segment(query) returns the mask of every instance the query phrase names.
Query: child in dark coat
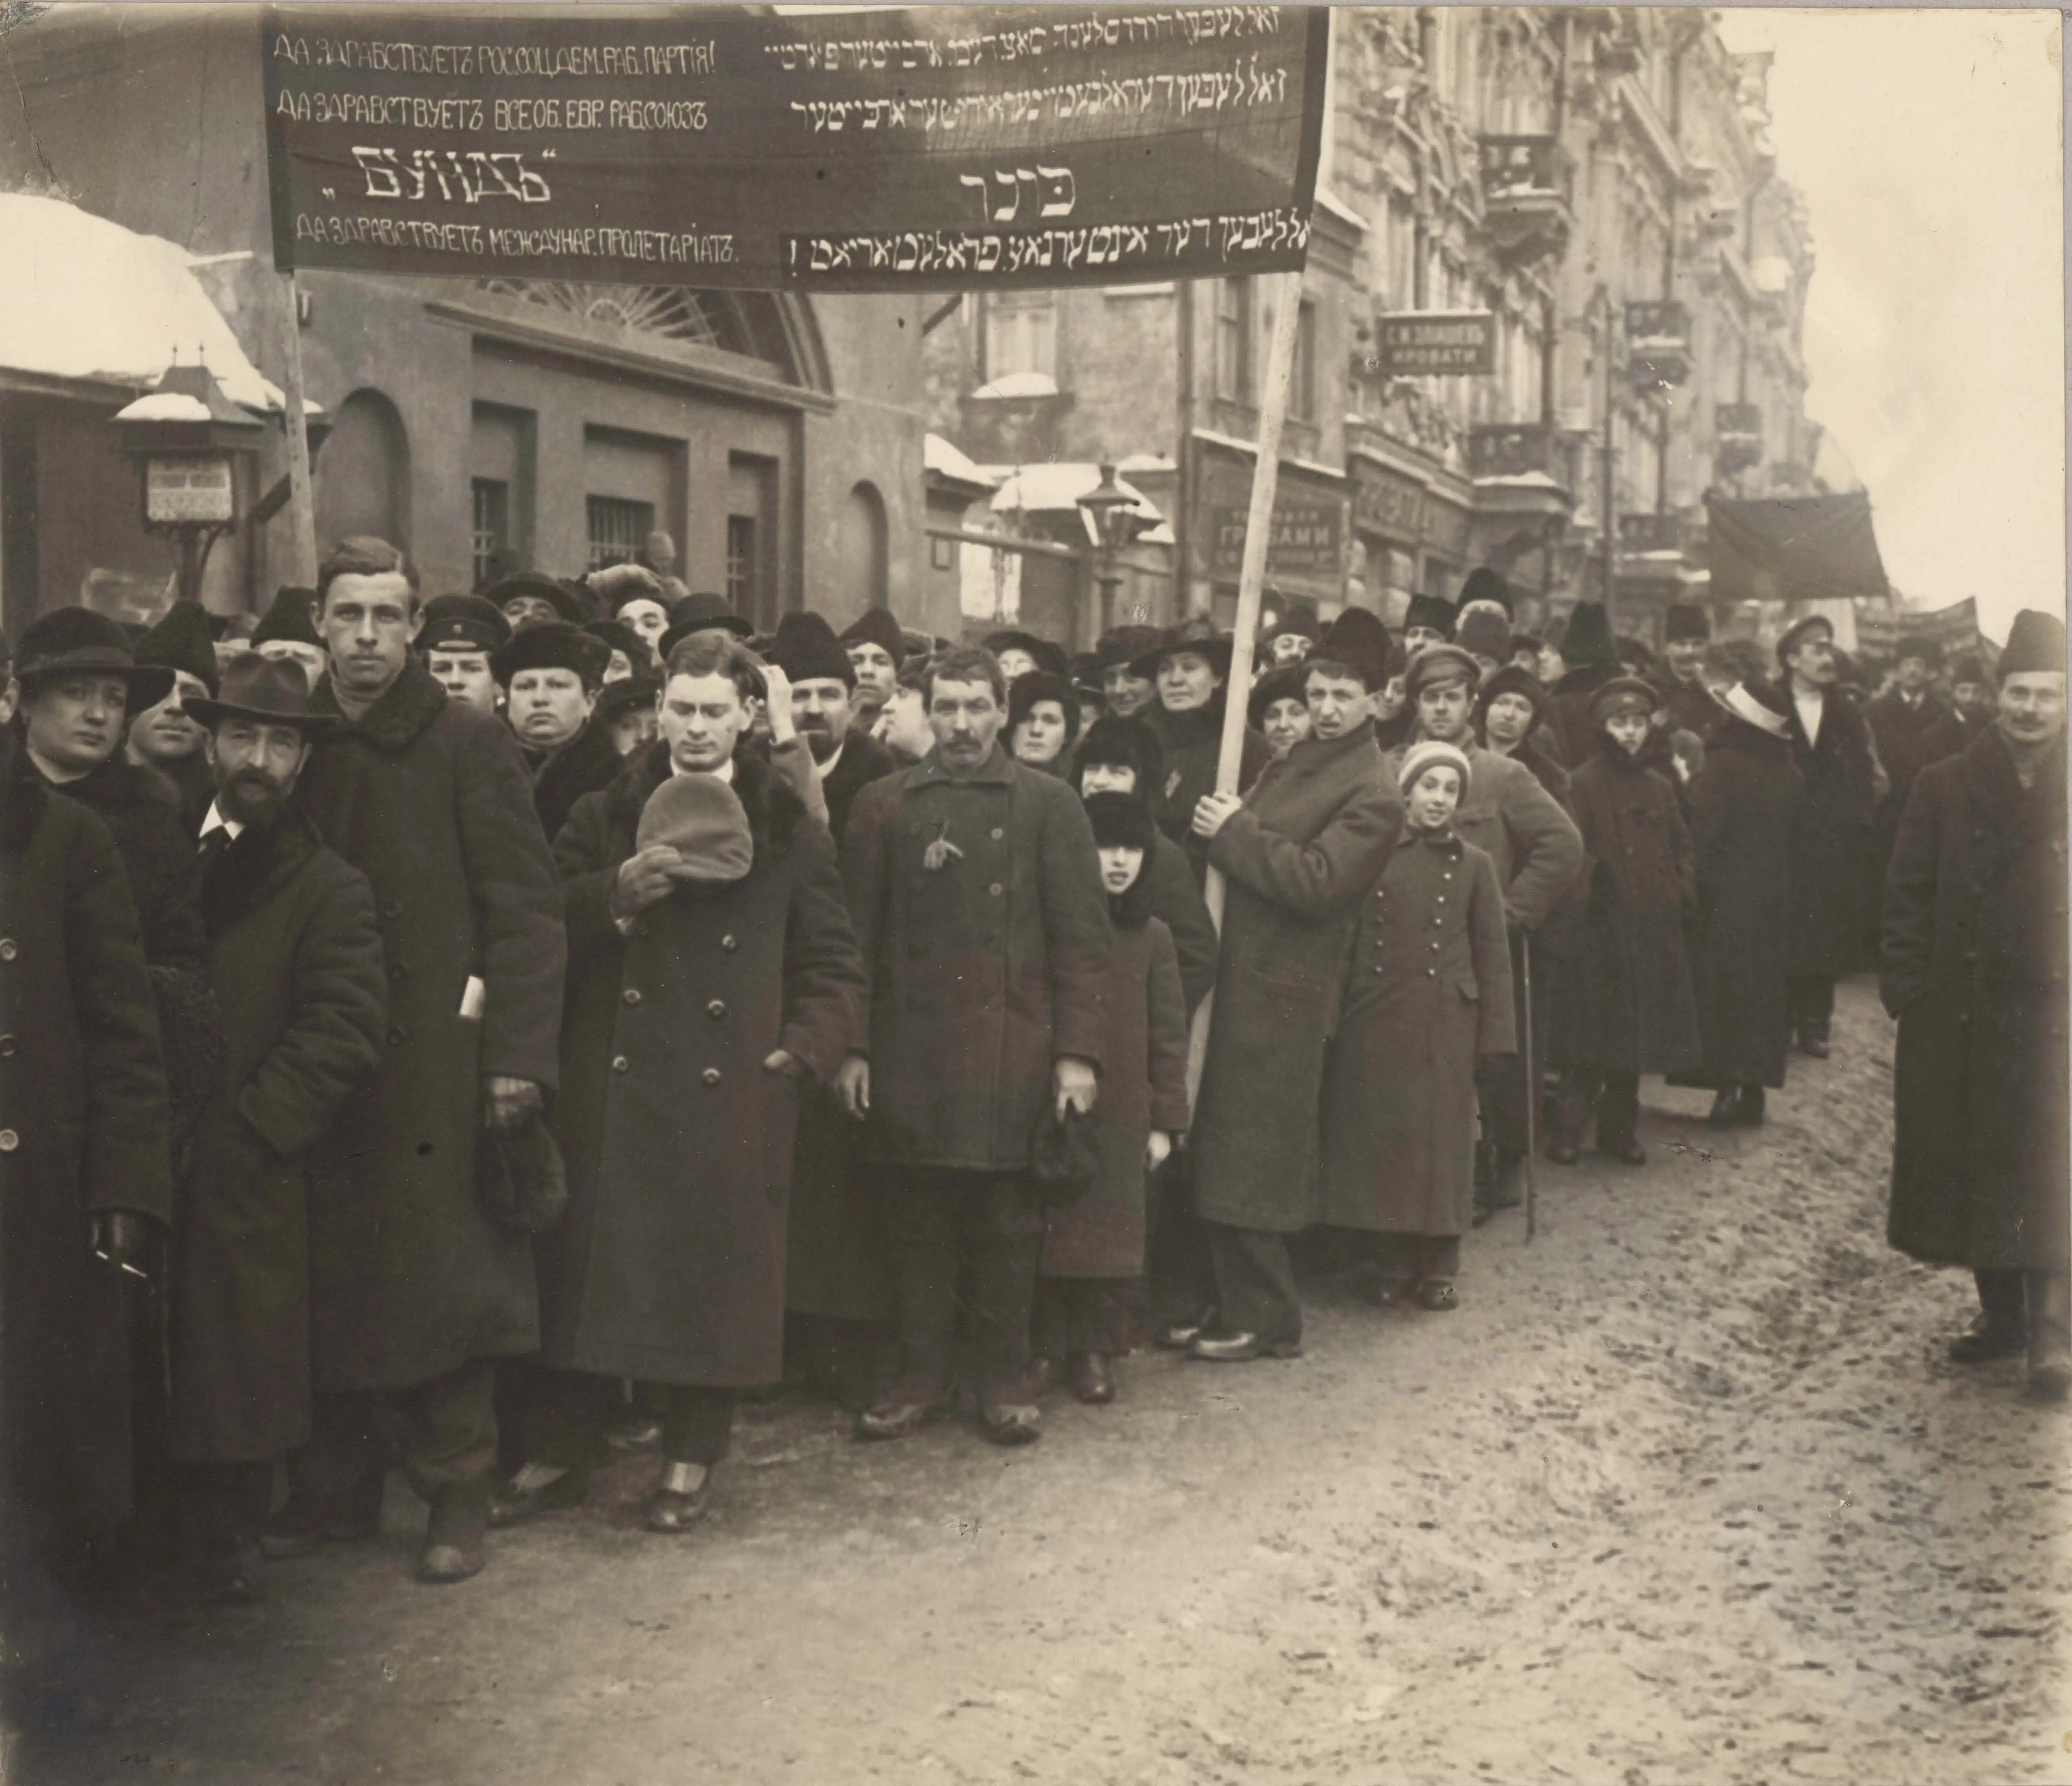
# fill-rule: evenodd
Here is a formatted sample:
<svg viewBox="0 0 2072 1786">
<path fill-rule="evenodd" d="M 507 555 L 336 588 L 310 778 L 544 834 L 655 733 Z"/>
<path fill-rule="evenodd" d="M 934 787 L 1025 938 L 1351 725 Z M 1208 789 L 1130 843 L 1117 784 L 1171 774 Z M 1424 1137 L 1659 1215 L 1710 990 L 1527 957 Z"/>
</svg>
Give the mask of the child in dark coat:
<svg viewBox="0 0 2072 1786">
<path fill-rule="evenodd" d="M 1071 1391 L 1083 1401 L 1103 1404 L 1114 1399 L 1112 1360 L 1133 1346 L 1143 1302 L 1148 1177 L 1161 1166 L 1188 1123 L 1186 1010 L 1172 933 L 1152 912 L 1143 868 L 1157 835 L 1149 804 L 1141 796 L 1105 792 L 1085 799 L 1108 895 L 1113 941 L 1108 974 L 1101 1094 L 1094 1112 L 1101 1154 L 1101 1175 L 1082 1199 L 1050 1214 L 1032 1325 L 1032 1351 L 1038 1359 L 1063 1362 Z"/>
<path fill-rule="evenodd" d="M 1574 1163 L 1594 1105 L 1597 1152 L 1629 1164 L 1643 1164 L 1646 1154 L 1637 1139 L 1638 1078 L 1643 1073 L 1680 1074 L 1696 1066 L 1701 1055 L 1684 931 L 1697 907 L 1695 858 L 1677 794 L 1643 759 L 1659 695 L 1637 677 L 1619 676 L 1592 693 L 1589 706 L 1599 728 L 1597 753 L 1575 770 L 1571 782 L 1572 809 L 1585 846 L 1588 899 L 1579 951 L 1560 964 L 1552 1011 L 1551 1059 L 1561 1072 L 1556 1123 L 1546 1151 L 1558 1163 Z"/>
</svg>

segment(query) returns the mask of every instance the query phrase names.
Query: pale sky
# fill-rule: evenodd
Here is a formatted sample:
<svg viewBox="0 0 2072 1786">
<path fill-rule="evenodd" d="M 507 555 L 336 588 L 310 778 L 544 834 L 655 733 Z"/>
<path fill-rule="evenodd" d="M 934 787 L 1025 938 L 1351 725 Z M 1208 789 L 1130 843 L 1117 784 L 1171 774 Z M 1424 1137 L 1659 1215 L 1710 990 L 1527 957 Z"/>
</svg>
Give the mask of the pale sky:
<svg viewBox="0 0 2072 1786">
<path fill-rule="evenodd" d="M 1729 10 L 1720 27 L 1730 49 L 1776 51 L 1770 91 L 1779 171 L 1806 198 L 1816 260 L 1806 328 L 1810 415 L 1827 428 L 1869 492 L 1888 574 L 1908 600 L 1933 607 L 1975 595 L 1986 632 L 2002 639 L 2012 612 L 2026 605 L 2062 610 L 2065 599 L 2063 250 L 2058 15 L 2052 11 L 1877 10 Z"/>
</svg>

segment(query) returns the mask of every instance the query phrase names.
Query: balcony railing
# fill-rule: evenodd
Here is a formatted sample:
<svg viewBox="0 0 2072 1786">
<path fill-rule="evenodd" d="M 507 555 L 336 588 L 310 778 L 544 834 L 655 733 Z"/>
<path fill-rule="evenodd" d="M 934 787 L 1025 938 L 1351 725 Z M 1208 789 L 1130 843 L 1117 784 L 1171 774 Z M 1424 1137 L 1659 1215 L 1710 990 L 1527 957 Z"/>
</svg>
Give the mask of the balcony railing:
<svg viewBox="0 0 2072 1786">
<path fill-rule="evenodd" d="M 1716 412 L 1715 460 L 1718 471 L 1729 475 L 1759 463 L 1763 455 L 1762 414 L 1759 405 L 1744 402 L 1718 405 Z"/>
<path fill-rule="evenodd" d="M 1638 554 L 1685 551 L 1687 545 L 1687 513 L 1680 509 L 1665 512 L 1622 513 L 1618 519 L 1621 550 L 1627 553 Z"/>
<path fill-rule="evenodd" d="M 1557 139 L 1551 135 L 1490 135 L 1479 139 L 1480 164 L 1486 224 L 1501 258 L 1513 269 L 1561 254 L 1573 225 L 1572 163 Z"/>
<path fill-rule="evenodd" d="M 1468 434 L 1468 461 L 1470 475 L 1476 478 L 1545 476 L 1557 484 L 1564 484 L 1567 466 L 1560 437 L 1555 430 L 1541 424 L 1500 424 L 1475 426 Z"/>
</svg>

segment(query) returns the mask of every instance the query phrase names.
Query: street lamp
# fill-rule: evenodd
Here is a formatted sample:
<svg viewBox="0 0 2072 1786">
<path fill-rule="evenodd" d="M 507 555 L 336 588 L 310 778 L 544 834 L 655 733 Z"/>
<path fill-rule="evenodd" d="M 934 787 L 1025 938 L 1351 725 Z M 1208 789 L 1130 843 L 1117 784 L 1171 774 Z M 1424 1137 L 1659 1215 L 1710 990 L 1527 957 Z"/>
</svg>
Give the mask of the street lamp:
<svg viewBox="0 0 2072 1786">
<path fill-rule="evenodd" d="M 235 529 L 237 520 L 236 461 L 238 455 L 257 454 L 264 435 L 265 423 L 227 397 L 204 364 L 171 366 L 161 377 L 156 389 L 130 403 L 113 418 L 121 450 L 138 468 L 146 529 L 172 536 L 179 556 L 179 598 L 198 602 L 205 564 L 216 537 Z"/>
<path fill-rule="evenodd" d="M 1116 591 L 1122 580 L 1115 560 L 1120 549 L 1134 540 L 1146 522 L 1137 509 L 1138 498 L 1119 483 L 1114 464 L 1100 465 L 1100 479 L 1095 488 L 1077 498 L 1077 504 L 1086 515 L 1099 551 L 1097 578 L 1100 630 L 1105 631 L 1116 624 Z"/>
</svg>

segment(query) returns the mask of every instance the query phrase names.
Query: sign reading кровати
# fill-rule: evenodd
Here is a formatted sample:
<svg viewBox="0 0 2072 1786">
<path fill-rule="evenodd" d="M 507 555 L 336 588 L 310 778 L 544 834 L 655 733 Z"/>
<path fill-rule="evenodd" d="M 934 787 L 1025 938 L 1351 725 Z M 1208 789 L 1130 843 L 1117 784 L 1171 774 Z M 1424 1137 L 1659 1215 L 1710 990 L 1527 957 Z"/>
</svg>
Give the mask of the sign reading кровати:
<svg viewBox="0 0 2072 1786">
<path fill-rule="evenodd" d="M 528 277 L 716 286 L 875 290 L 1101 284 L 1291 270 L 1303 264 L 1321 127 L 1326 19 L 1321 8 L 1184 5 L 1157 10 L 1024 6 L 756 13 L 734 9 L 400 6 L 270 8 L 261 15 L 276 257 L 279 265 L 416 275 Z"/>
</svg>

